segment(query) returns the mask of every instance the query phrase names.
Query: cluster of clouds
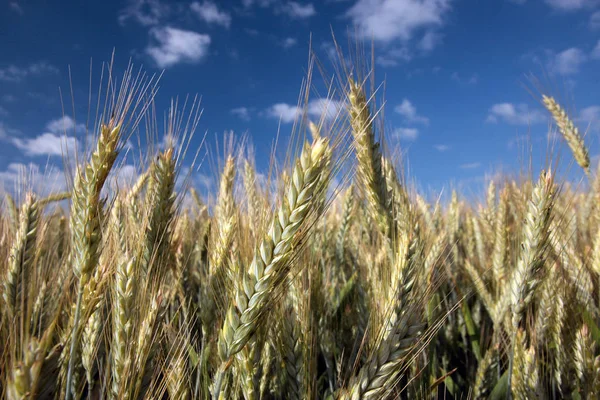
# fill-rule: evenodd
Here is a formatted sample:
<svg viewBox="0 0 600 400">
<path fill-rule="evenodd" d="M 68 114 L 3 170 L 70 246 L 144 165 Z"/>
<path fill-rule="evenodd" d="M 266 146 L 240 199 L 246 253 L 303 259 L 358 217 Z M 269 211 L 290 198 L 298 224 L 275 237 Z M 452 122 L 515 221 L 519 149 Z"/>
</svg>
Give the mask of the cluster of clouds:
<svg viewBox="0 0 600 400">
<path fill-rule="evenodd" d="M 28 156 L 61 156 L 66 155 L 73 156 L 77 150 L 79 143 L 75 135 L 80 135 L 86 133 L 86 128 L 84 124 L 78 124 L 70 116 L 65 116 L 49 121 L 46 125 L 44 130 L 40 135 L 33 137 L 25 137 L 17 130 L 7 128 L 4 124 L 0 123 L 0 141 L 10 143 Z"/>
<path fill-rule="evenodd" d="M 222 8 L 222 4 L 212 0 L 195 1 L 187 5 L 180 4 L 176 6 L 160 0 L 130 0 L 129 4 L 119 13 L 118 20 L 122 26 L 132 21 L 148 29 L 149 41 L 143 52 L 152 59 L 158 68 L 168 68 L 181 63 L 200 63 L 209 56 L 213 40 L 210 33 L 183 28 L 173 25 L 173 21 L 184 16 L 189 15 L 206 25 L 206 30 L 215 27 L 229 30 L 233 22 L 233 16 L 231 12 Z M 313 3 L 303 3 L 296 1 L 272 0 L 242 0 L 243 8 L 240 12 L 249 12 L 255 7 L 271 7 L 275 14 L 284 15 L 295 20 L 306 19 L 317 14 Z M 289 37 L 280 40 L 279 44 L 286 49 L 295 46 L 297 42 L 296 38 Z"/>
<path fill-rule="evenodd" d="M 121 25 L 133 23 L 144 28 L 149 37 L 144 52 L 160 68 L 169 68 L 182 63 L 201 63 L 211 54 L 215 30 L 229 30 L 236 22 L 235 18 L 250 14 L 257 9 L 269 9 L 276 15 L 295 20 L 307 20 L 317 15 L 315 5 L 307 0 L 240 0 L 241 7 L 226 10 L 218 0 L 201 0 L 175 5 L 164 0 L 131 0 L 120 12 L 117 19 Z M 391 67 L 411 61 L 417 56 L 429 53 L 442 44 L 444 39 L 443 29 L 447 25 L 455 0 L 352 0 L 342 17 L 354 26 L 354 32 L 359 38 L 377 41 L 381 53 L 376 60 L 380 66 Z M 10 129 L 0 121 L 0 142 L 8 142 L 30 157 L 48 156 L 59 157 L 66 153 L 73 154 L 79 143 L 76 135 L 85 133 L 85 127 L 67 116 L 47 122 L 41 134 L 34 137 L 19 137 L 18 132 Z M 231 109 L 230 113 L 244 121 L 249 121 L 255 116 L 277 120 L 288 125 L 305 114 L 314 119 L 322 117 L 331 121 L 343 110 L 344 104 L 339 101 L 319 98 L 303 106 L 280 102 L 262 109 L 244 106 Z M 566 77 L 575 76 L 587 62 L 600 59 L 600 39 L 595 45 L 586 47 L 580 45 L 566 48 L 561 51 L 545 50 L 544 61 L 549 72 Z M 495 103 L 489 108 L 485 121 L 489 123 L 502 123 L 519 126 L 548 123 L 547 112 L 521 103 Z M 418 112 L 416 107 L 409 99 L 405 98 L 393 108 L 394 114 L 403 122 L 392 131 L 392 136 L 403 141 L 415 141 L 431 120 Z M 589 28 L 600 30 L 600 0 L 542 0 L 556 13 L 588 12 Z M 44 60 L 27 66 L 10 65 L 0 68 L 0 82 L 18 83 L 30 77 L 58 74 L 59 70 Z M 574 120 L 583 126 L 600 132 L 600 106 L 591 105 L 574 114 Z M 13 163 L 4 171 L 0 171 L 0 181 L 16 181 L 23 169 L 34 170 L 34 165 Z M 277 44 L 285 49 L 293 48 L 299 42 L 293 37 L 278 38 Z M 466 84 L 476 84 L 479 76 L 462 77 L 455 73 L 451 79 Z M 202 32 L 176 24 L 176 21 L 201 22 Z M 450 150 L 449 144 L 435 144 L 434 148 L 441 153 Z M 23 9 L 14 1 L 8 4 L 16 12 L 23 15 Z M 533 0 L 506 0 L 520 6 Z M 465 170 L 479 167 L 478 162 L 462 165 Z M 132 167 L 123 167 L 123 176 L 133 175 Z M 9 114 L 0 106 L 0 116 Z"/>
</svg>

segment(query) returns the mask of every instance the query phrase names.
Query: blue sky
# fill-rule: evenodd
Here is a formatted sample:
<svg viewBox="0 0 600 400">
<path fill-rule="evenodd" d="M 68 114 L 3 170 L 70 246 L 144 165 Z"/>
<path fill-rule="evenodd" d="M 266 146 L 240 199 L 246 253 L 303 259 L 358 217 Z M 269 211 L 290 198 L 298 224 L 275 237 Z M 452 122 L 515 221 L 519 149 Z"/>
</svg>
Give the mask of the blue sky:
<svg viewBox="0 0 600 400">
<path fill-rule="evenodd" d="M 259 167 L 266 168 L 267 156 L 281 120 L 282 138 L 289 134 L 302 79 L 306 70 L 310 35 L 318 56 L 326 62 L 332 48 L 331 27 L 340 43 L 349 43 L 349 33 L 375 45 L 377 79 L 386 79 L 386 136 L 408 154 L 410 177 L 422 187 L 437 190 L 450 184 L 474 183 L 483 185 L 483 175 L 518 170 L 523 164 L 522 138 L 529 136 L 534 147 L 534 164 L 544 162 L 549 120 L 537 97 L 540 91 L 556 96 L 568 109 L 584 131 L 589 127 L 586 138 L 593 157 L 598 154 L 597 136 L 600 131 L 600 0 L 334 0 L 322 1 L 258 0 L 198 1 L 134 0 L 130 1 L 6 1 L 0 7 L 0 178 L 6 187 L 11 186 L 23 165 L 41 171 L 51 163 L 57 176 L 62 168 L 61 149 L 66 127 L 68 145 L 82 140 L 89 81 L 89 65 L 92 58 L 97 82 L 99 65 L 116 49 L 115 70 L 124 71 L 129 59 L 154 74 L 164 70 L 156 106 L 165 110 L 171 97 L 200 93 L 204 111 L 193 148 L 207 131 L 209 142 L 231 130 L 238 134 L 248 132 L 256 149 Z M 68 66 L 71 66 L 76 119 L 68 110 L 64 118 L 59 95 L 60 86 L 66 103 L 70 103 Z M 317 96 L 311 106 L 320 109 Z M 563 151 L 564 160 L 571 156 Z"/>
</svg>

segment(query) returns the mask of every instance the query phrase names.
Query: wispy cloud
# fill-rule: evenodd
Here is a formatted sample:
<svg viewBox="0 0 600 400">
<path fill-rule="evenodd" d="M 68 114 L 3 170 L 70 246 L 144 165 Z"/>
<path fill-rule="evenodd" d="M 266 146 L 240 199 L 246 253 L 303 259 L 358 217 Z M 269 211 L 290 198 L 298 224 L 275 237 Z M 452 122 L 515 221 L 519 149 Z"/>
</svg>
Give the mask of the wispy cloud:
<svg viewBox="0 0 600 400">
<path fill-rule="evenodd" d="M 545 114 L 538 110 L 530 110 L 526 104 L 499 103 L 493 105 L 489 110 L 486 121 L 492 123 L 496 123 L 501 121 L 513 125 L 526 125 L 544 122 L 546 119 Z"/>
<path fill-rule="evenodd" d="M 394 107 L 394 111 L 402 116 L 406 122 L 416 123 L 420 123 L 425 125 L 429 125 L 429 118 L 425 117 L 418 114 L 416 108 L 408 99 L 404 98 L 401 104 Z"/>
<path fill-rule="evenodd" d="M 15 82 L 19 82 L 30 76 L 38 76 L 56 74 L 59 72 L 58 68 L 44 61 L 33 63 L 24 67 L 19 67 L 15 65 L 10 65 L 4 68 L 0 68 L 0 81 Z"/>
<path fill-rule="evenodd" d="M 281 41 L 281 46 L 286 49 L 293 47 L 297 44 L 297 39 L 291 37 L 287 37 Z"/>
<path fill-rule="evenodd" d="M 247 121 L 251 120 L 250 119 L 250 112 L 249 108 L 245 107 L 238 107 L 231 110 L 230 111 L 231 114 L 235 115 L 241 119 Z"/>
<path fill-rule="evenodd" d="M 423 37 L 419 40 L 418 44 L 418 48 L 424 52 L 428 52 L 432 50 L 439 45 L 442 41 L 442 35 L 438 32 L 431 30 L 425 33 Z"/>
<path fill-rule="evenodd" d="M 593 105 L 585 108 L 581 109 L 576 119 L 578 123 L 583 125 L 584 130 L 588 128 L 599 133 L 600 129 L 600 105 Z"/>
<path fill-rule="evenodd" d="M 326 120 L 331 120 L 337 117 L 343 109 L 343 103 L 339 101 L 322 98 L 309 101 L 306 107 L 306 113 L 311 117 L 315 119 L 319 118 L 323 118 Z M 273 119 L 280 119 L 282 123 L 292 123 L 295 119 L 301 115 L 304 110 L 300 107 L 286 103 L 276 103 L 265 110 L 264 115 Z"/>
<path fill-rule="evenodd" d="M 195 2 L 191 3 L 190 8 L 199 19 L 209 24 L 213 24 L 222 26 L 226 28 L 230 27 L 232 18 L 230 14 L 225 11 L 219 10 L 217 6 L 214 2 L 208 1 L 204 1 L 203 3 Z"/>
<path fill-rule="evenodd" d="M 124 25 L 127 21 L 132 20 L 143 26 L 151 26 L 159 24 L 163 20 L 169 17 L 171 13 L 171 7 L 159 0 L 129 0 L 127 6 L 119 12 L 118 20 L 121 25 Z"/>
<path fill-rule="evenodd" d="M 600 59 L 600 39 L 590 54 L 591 58 L 596 59 Z"/>
<path fill-rule="evenodd" d="M 18 2 L 14 2 L 14 1 L 9 3 L 9 6 L 12 11 L 20 15 L 22 15 L 24 14 L 24 10 L 23 9 L 19 4 Z"/>
<path fill-rule="evenodd" d="M 401 127 L 399 128 L 395 128 L 392 132 L 392 137 L 399 140 L 413 141 L 417 139 L 419 135 L 419 133 L 418 129 L 412 128 Z"/>
<path fill-rule="evenodd" d="M 476 169 L 480 167 L 482 163 L 478 162 L 473 162 L 471 163 L 466 163 L 459 166 L 460 169 Z"/>
<path fill-rule="evenodd" d="M 156 44 L 150 45 L 146 48 L 146 52 L 155 62 L 158 67 L 163 68 L 167 68 L 180 63 L 197 63 L 204 59 L 207 55 L 211 40 L 210 36 L 206 34 L 200 34 L 196 32 L 174 28 L 168 26 L 161 28 L 153 28 L 150 33 Z"/>
<path fill-rule="evenodd" d="M 587 8 L 590 8 L 598 4 L 598 0 L 545 0 L 545 3 L 551 7 L 556 10 L 567 12 L 571 11 L 575 11 Z"/>
<path fill-rule="evenodd" d="M 453 72 L 451 76 L 451 79 L 461 84 L 472 85 L 476 85 L 479 81 L 479 77 L 477 74 L 473 74 L 469 77 L 465 77 L 461 76 L 458 72 Z"/>
<path fill-rule="evenodd" d="M 405 63 L 413 59 L 413 55 L 407 46 L 400 46 L 398 47 L 393 47 L 389 49 L 382 51 L 381 55 L 376 57 L 376 63 L 384 67 L 392 67 L 400 65 L 401 63 Z"/>
<path fill-rule="evenodd" d="M 592 13 L 589 20 L 590 28 L 596 30 L 596 29 L 600 29 L 600 11 L 594 11 L 596 12 Z"/>
<path fill-rule="evenodd" d="M 287 15 L 292 18 L 297 19 L 304 19 L 309 18 L 316 15 L 316 11 L 312 3 L 308 3 L 304 4 L 294 1 L 289 1 L 281 6 L 280 12 Z"/>
<path fill-rule="evenodd" d="M 572 75 L 578 73 L 581 65 L 587 61 L 587 56 L 584 51 L 578 48 L 572 47 L 558 53 L 551 57 L 548 67 L 553 72 L 562 75 Z"/>
<path fill-rule="evenodd" d="M 449 145 L 441 144 L 436 144 L 438 145 L 434 145 L 434 147 L 437 151 L 441 152 L 445 152 L 451 149 Z"/>
</svg>

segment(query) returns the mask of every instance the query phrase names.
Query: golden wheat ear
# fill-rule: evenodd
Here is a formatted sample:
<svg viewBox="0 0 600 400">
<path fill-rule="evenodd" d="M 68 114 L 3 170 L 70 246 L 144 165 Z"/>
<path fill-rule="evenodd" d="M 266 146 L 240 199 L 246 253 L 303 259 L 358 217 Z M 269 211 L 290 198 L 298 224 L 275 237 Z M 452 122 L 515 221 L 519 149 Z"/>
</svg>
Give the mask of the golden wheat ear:
<svg viewBox="0 0 600 400">
<path fill-rule="evenodd" d="M 542 100 L 545 106 L 551 114 L 559 128 L 560 131 L 570 148 L 578 165 L 584 170 L 588 176 L 590 173 L 590 160 L 588 150 L 578 128 L 569 117 L 566 111 L 558 104 L 554 98 L 543 95 Z"/>
</svg>

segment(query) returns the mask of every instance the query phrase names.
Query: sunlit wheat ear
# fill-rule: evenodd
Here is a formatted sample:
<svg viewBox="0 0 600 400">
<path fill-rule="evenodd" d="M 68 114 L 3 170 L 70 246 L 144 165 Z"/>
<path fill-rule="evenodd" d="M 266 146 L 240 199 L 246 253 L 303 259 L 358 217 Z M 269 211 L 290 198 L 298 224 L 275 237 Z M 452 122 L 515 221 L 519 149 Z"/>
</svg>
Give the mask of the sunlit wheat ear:
<svg viewBox="0 0 600 400">
<path fill-rule="evenodd" d="M 28 193 L 22 206 L 18 219 L 18 227 L 10 251 L 10 259 L 3 283 L 3 291 L 2 295 L 6 316 L 15 318 L 18 305 L 20 302 L 19 297 L 19 293 L 27 290 L 27 286 L 23 284 L 29 277 L 35 251 L 36 238 L 38 233 L 39 209 L 35 195 Z"/>
<path fill-rule="evenodd" d="M 545 106 L 552 115 L 561 132 L 572 152 L 576 161 L 585 172 L 589 174 L 590 161 L 589 154 L 579 130 L 575 125 L 566 112 L 556 101 L 554 98 L 543 95 L 542 99 Z"/>
<path fill-rule="evenodd" d="M 70 220 L 71 233 L 72 263 L 73 272 L 79 280 L 77 297 L 72 334 L 70 338 L 70 348 L 68 360 L 68 368 L 65 384 L 66 400 L 71 396 L 71 384 L 73 372 L 73 365 L 79 353 L 79 341 L 78 334 L 80 330 L 81 305 L 84 289 L 97 267 L 99 256 L 99 247 L 101 240 L 101 231 L 100 226 L 102 203 L 100 199 L 100 195 L 105 182 L 117 156 L 120 137 L 120 126 L 102 125 L 96 148 L 92 154 L 89 163 L 77 169 L 72 194 L 72 200 Z"/>
<path fill-rule="evenodd" d="M 140 275 L 135 273 L 135 268 L 138 264 L 136 258 L 130 256 L 125 245 L 125 233 L 121 200 L 117 197 L 111 212 L 110 223 L 111 231 L 119 243 L 116 247 L 120 254 L 116 256 L 116 267 L 113 290 L 112 309 L 112 319 L 113 323 L 112 330 L 111 355 L 111 392 L 112 398 L 118 398 L 123 380 L 124 371 L 131 362 L 130 356 L 131 342 L 133 338 L 133 332 L 135 321 L 135 307 L 134 303 L 137 286 L 140 282 Z"/>
<path fill-rule="evenodd" d="M 221 176 L 217 206 L 215 213 L 217 236 L 211 255 L 210 271 L 214 276 L 226 263 L 227 258 L 234 240 L 234 233 L 237 222 L 237 218 L 233 192 L 235 176 L 235 165 L 233 157 L 229 156 L 226 161 L 224 169 Z"/>
<path fill-rule="evenodd" d="M 372 217 L 376 222 L 382 233 L 386 237 L 390 234 L 391 218 L 389 213 L 390 205 L 388 201 L 388 190 L 382 168 L 382 161 L 379 146 L 375 139 L 369 105 L 362 86 L 350 79 L 350 88 L 348 93 L 350 121 L 355 142 L 357 162 L 357 175 L 361 187 L 363 188 Z"/>
<path fill-rule="evenodd" d="M 128 372 L 129 386 L 129 392 L 125 392 L 133 398 L 137 398 L 143 394 L 145 388 L 143 383 L 149 379 L 154 373 L 153 366 L 153 362 L 156 355 L 156 338 L 158 326 L 157 322 L 159 318 L 162 306 L 162 295 L 158 290 L 146 307 L 145 314 L 139 321 L 139 325 L 137 328 L 137 340 L 134 340 L 135 351 L 131 367 Z"/>
<path fill-rule="evenodd" d="M 494 245 L 492 257 L 492 271 L 494 276 L 495 286 L 496 298 L 501 294 L 501 290 L 505 277 L 506 272 L 507 246 L 508 241 L 507 222 L 507 207 L 508 197 L 506 191 L 503 191 L 496 212 L 495 220 Z"/>
<path fill-rule="evenodd" d="M 403 264 L 395 288 L 394 295 L 390 300 L 390 310 L 383 327 L 379 343 L 365 364 L 351 381 L 348 389 L 340 398 L 345 400 L 372 399 L 379 399 L 390 393 L 394 383 L 398 381 L 403 367 L 424 329 L 422 303 L 413 292 L 417 273 L 422 266 L 423 259 L 421 238 L 416 227 L 408 249 L 405 254 Z"/>
<path fill-rule="evenodd" d="M 254 168 L 248 160 L 244 160 L 244 172 L 243 181 L 245 190 L 248 215 L 251 223 L 250 228 L 255 236 L 257 234 L 255 230 L 260 226 L 261 220 L 260 212 L 261 206 L 256 186 L 256 172 Z"/>
<path fill-rule="evenodd" d="M 176 167 L 175 152 L 173 147 L 169 147 L 159 154 L 151 168 L 149 180 L 147 197 L 150 216 L 147 224 L 145 240 L 142 254 L 143 260 L 143 271 L 153 278 L 161 279 L 166 272 L 166 264 L 170 263 L 169 239 L 174 215 Z"/>
<path fill-rule="evenodd" d="M 257 328 L 257 324 L 277 285 L 288 272 L 290 259 L 293 255 L 292 245 L 296 234 L 313 210 L 315 197 L 320 189 L 319 184 L 326 160 L 330 151 L 327 139 L 321 138 L 314 141 L 312 145 L 306 144 L 300 157 L 296 162 L 286 195 L 271 224 L 270 229 L 260 245 L 255 251 L 254 257 L 243 282 L 243 292 L 238 290 L 234 306 L 229 307 L 218 341 L 218 354 L 223 363 L 217 374 L 213 390 L 213 399 L 220 396 L 223 378 L 230 364 L 230 358 L 243 348 Z"/>
<path fill-rule="evenodd" d="M 513 329 L 518 329 L 527 309 L 535 294 L 536 290 L 543 278 L 542 272 L 549 243 L 549 231 L 556 190 L 551 172 L 542 172 L 539 180 L 533 191 L 529 202 L 524 231 L 524 237 L 521 248 L 521 254 L 510 284 L 512 309 L 512 321 Z"/>
</svg>

